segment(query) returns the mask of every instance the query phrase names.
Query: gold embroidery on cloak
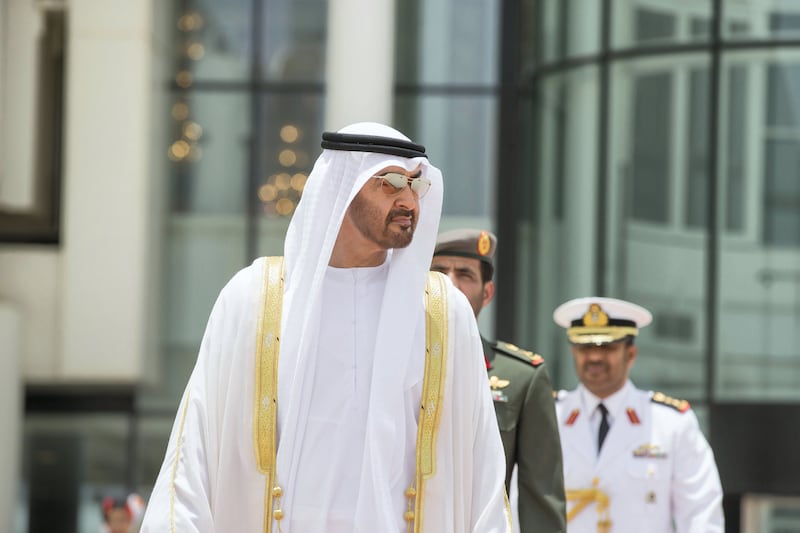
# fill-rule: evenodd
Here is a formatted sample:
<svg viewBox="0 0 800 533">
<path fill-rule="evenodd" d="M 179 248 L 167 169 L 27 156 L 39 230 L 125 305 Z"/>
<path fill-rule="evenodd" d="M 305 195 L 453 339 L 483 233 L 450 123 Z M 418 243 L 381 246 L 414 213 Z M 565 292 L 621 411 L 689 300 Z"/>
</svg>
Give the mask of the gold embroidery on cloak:
<svg viewBox="0 0 800 533">
<path fill-rule="evenodd" d="M 264 527 L 265 533 L 271 533 L 273 516 L 277 521 L 284 517 L 281 508 L 273 510 L 274 503 L 282 494 L 282 489 L 275 484 L 278 373 L 279 341 L 283 293 L 283 257 L 268 257 L 265 262 L 261 295 L 261 303 L 257 331 L 254 415 L 254 434 L 256 458 L 259 471 L 266 476 Z M 436 272 L 430 272 L 428 278 L 425 295 L 426 313 L 426 356 L 417 439 L 415 485 L 405 492 L 411 508 L 404 515 L 411 529 L 412 523 L 416 533 L 421 532 L 424 503 L 424 484 L 436 471 L 435 446 L 444 395 L 448 330 L 446 288 L 443 274 Z"/>
</svg>

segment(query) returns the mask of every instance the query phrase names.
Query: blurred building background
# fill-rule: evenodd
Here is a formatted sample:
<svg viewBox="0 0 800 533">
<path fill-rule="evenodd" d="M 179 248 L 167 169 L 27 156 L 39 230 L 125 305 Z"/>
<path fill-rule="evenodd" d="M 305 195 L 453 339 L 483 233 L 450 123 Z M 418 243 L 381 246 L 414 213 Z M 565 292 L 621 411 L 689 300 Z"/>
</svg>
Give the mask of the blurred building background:
<svg viewBox="0 0 800 533">
<path fill-rule="evenodd" d="M 259 255 L 282 254 L 282 239 L 319 148 L 320 133 L 364 118 L 388 122 L 425 146 L 446 177 L 443 229 L 465 226 L 493 229 L 499 236 L 498 297 L 481 320 L 481 330 L 542 353 L 559 388 L 576 385 L 565 335 L 551 320 L 552 309 L 568 298 L 598 293 L 633 300 L 654 311 L 655 323 L 640 333 L 640 356 L 632 374 L 637 385 L 691 400 L 715 451 L 725 491 L 728 532 L 800 531 L 800 311 L 800 0 L 117 0 L 0 0 L 0 423 L 0 530 L 18 533 L 96 533 L 102 496 L 136 491 L 147 496 L 160 465 L 180 395 L 192 368 L 209 311 L 224 282 Z"/>
</svg>

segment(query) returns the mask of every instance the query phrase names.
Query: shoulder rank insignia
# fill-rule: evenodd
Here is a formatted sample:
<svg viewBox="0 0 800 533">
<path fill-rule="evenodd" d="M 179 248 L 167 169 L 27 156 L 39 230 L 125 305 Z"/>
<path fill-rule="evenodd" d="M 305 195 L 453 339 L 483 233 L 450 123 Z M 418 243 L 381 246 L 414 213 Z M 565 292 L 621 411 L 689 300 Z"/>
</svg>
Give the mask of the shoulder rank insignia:
<svg viewBox="0 0 800 533">
<path fill-rule="evenodd" d="M 567 426 L 571 426 L 574 424 L 578 417 L 580 412 L 578 409 L 574 409 L 570 414 L 565 423 Z"/>
<path fill-rule="evenodd" d="M 497 341 L 495 347 L 498 351 L 516 358 L 532 365 L 535 367 L 544 363 L 544 358 L 540 355 L 530 351 L 522 349 L 513 344 L 501 341 Z"/>
<path fill-rule="evenodd" d="M 510 381 L 505 379 L 501 379 L 496 376 L 491 376 L 489 379 L 490 388 L 493 390 L 500 389 L 507 387 L 510 383 Z"/>
<path fill-rule="evenodd" d="M 682 400 L 671 397 L 659 392 L 654 392 L 651 401 L 657 403 L 668 406 L 682 413 L 687 412 L 690 408 L 690 403 L 686 400 Z"/>
</svg>

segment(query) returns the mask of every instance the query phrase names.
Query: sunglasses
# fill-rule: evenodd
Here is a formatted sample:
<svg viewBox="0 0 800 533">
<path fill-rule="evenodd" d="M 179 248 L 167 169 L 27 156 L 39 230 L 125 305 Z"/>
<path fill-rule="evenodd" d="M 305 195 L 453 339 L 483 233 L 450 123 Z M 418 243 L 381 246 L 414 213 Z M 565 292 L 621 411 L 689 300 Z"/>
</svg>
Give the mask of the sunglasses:
<svg viewBox="0 0 800 533">
<path fill-rule="evenodd" d="M 395 195 L 400 193 L 404 190 L 406 186 L 410 187 L 412 192 L 419 198 L 422 198 L 429 190 L 431 186 L 431 181 L 423 177 L 412 178 L 399 173 L 390 172 L 382 175 L 371 176 L 373 178 L 381 180 L 381 188 L 386 195 Z"/>
</svg>

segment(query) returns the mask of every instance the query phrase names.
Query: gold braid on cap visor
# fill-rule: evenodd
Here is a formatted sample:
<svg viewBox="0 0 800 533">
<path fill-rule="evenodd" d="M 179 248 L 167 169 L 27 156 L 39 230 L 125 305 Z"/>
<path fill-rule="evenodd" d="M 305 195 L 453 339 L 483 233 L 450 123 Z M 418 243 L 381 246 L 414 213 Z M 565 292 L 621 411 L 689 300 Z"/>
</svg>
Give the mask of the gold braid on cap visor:
<svg viewBox="0 0 800 533">
<path fill-rule="evenodd" d="M 567 335 L 570 342 L 576 344 L 599 344 L 612 342 L 628 336 L 637 336 L 638 332 L 638 328 L 631 326 L 574 326 L 567 329 Z"/>
</svg>

